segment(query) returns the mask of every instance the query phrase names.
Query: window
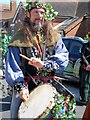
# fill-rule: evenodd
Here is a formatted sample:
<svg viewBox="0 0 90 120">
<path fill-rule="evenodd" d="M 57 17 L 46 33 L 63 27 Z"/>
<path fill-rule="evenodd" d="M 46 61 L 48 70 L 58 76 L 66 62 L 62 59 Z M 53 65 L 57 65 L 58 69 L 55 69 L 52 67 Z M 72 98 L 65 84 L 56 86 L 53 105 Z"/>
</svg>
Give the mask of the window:
<svg viewBox="0 0 90 120">
<path fill-rule="evenodd" d="M 80 58 L 80 54 L 81 48 L 83 43 L 82 43 L 78 41 L 73 41 L 71 45 L 70 49 L 69 53 L 70 51 L 70 56 L 75 58 L 77 58 L 75 59 Z"/>
<path fill-rule="evenodd" d="M 63 39 L 65 38 L 62 39 L 68 51 L 69 51 L 70 41 L 70 39 Z"/>
</svg>

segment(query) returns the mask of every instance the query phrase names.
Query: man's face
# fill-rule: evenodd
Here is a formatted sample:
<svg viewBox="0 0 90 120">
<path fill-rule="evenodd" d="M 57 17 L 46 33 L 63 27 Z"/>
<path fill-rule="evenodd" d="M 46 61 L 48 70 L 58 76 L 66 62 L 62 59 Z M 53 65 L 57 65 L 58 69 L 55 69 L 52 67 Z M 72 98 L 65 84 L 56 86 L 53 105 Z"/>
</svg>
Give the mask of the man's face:
<svg viewBox="0 0 90 120">
<path fill-rule="evenodd" d="M 35 8 L 31 10 L 30 13 L 30 19 L 33 24 L 34 28 L 39 29 L 43 26 L 44 22 L 44 18 L 45 10 L 41 8 L 37 9 L 38 8 Z"/>
</svg>

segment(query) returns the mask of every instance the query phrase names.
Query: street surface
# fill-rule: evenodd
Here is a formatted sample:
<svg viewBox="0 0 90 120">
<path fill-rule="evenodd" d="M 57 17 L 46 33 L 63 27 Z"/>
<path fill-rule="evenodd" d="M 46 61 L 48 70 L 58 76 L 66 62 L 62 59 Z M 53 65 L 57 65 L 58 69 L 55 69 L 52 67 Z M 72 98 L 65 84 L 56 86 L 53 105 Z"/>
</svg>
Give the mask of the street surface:
<svg viewBox="0 0 90 120">
<path fill-rule="evenodd" d="M 6 82 L 4 77 L 3 79 L 2 76 L 2 72 L 0 68 L 0 120 L 3 118 L 3 120 L 5 120 L 5 118 L 11 119 L 10 118 L 10 109 L 11 99 L 11 95 L 10 97 L 7 93 L 7 87 L 8 87 Z M 86 106 L 81 104 L 79 100 L 79 94 L 78 83 L 73 83 L 64 81 L 63 84 L 70 92 L 72 92 L 73 95 L 74 93 L 77 102 L 76 109 L 76 118 L 78 119 L 83 117 L 83 114 L 85 110 Z"/>
</svg>

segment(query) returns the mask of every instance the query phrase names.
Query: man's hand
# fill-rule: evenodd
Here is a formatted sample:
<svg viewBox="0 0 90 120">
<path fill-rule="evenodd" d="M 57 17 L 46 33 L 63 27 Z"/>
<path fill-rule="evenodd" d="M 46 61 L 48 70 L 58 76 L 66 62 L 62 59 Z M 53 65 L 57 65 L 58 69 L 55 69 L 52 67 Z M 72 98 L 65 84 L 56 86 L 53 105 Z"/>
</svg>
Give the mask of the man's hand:
<svg viewBox="0 0 90 120">
<path fill-rule="evenodd" d="M 86 68 L 86 71 L 90 71 L 90 65 L 89 64 Z"/>
<path fill-rule="evenodd" d="M 30 59 L 32 60 L 28 62 L 28 64 L 38 68 L 43 68 L 44 64 L 43 61 L 42 61 L 38 58 L 34 58 L 34 57 Z"/>
<path fill-rule="evenodd" d="M 29 93 L 28 89 L 22 89 L 20 92 L 20 97 L 23 101 L 27 101 L 29 97 Z"/>
</svg>

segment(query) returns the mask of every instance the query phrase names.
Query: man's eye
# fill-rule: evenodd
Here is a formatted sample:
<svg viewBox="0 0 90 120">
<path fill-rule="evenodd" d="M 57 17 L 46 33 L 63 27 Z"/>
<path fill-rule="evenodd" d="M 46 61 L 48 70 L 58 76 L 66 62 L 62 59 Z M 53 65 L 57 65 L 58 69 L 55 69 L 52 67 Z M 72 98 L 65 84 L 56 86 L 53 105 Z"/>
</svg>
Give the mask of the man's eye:
<svg viewBox="0 0 90 120">
<path fill-rule="evenodd" d="M 34 12 L 34 16 L 43 15 L 45 14 L 43 11 L 41 12 Z"/>
<path fill-rule="evenodd" d="M 44 12 L 41 12 L 42 15 L 44 15 Z"/>
<path fill-rule="evenodd" d="M 38 13 L 34 13 L 34 16 L 38 16 Z"/>
</svg>

